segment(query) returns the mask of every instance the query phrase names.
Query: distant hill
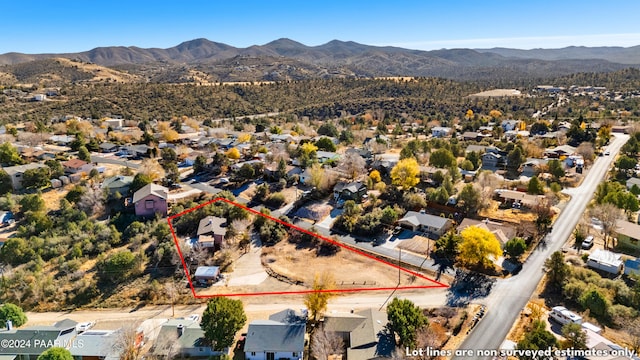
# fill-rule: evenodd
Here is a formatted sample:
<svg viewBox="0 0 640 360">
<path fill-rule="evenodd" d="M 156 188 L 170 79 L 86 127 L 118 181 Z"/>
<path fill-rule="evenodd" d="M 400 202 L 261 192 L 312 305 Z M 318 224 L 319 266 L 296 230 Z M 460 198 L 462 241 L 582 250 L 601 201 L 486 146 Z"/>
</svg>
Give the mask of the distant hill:
<svg viewBox="0 0 640 360">
<path fill-rule="evenodd" d="M 586 59 L 597 60 L 604 60 L 616 63 L 632 65 L 640 65 L 640 46 L 636 46 L 627 48 L 621 47 L 580 47 L 573 46 L 559 49 L 540 49 L 524 50 L 503 48 L 481 49 L 475 50 L 481 53 L 492 53 L 506 57 L 530 59 L 535 59 L 551 61 L 560 60 L 582 60 Z"/>
<path fill-rule="evenodd" d="M 48 59 L 37 60 L 0 67 L 0 85 L 23 84 L 41 84 L 47 86 L 58 86 L 66 83 L 79 82 L 134 82 L 142 80 L 139 76 L 129 73 L 123 72 L 100 65 L 62 58 L 50 58 Z"/>
<path fill-rule="evenodd" d="M 413 50 L 394 47 L 371 46 L 348 41 L 334 40 L 320 46 L 308 46 L 289 39 L 279 39 L 266 44 L 240 48 L 204 39 L 194 39 L 166 49 L 130 47 L 100 47 L 85 52 L 64 54 L 31 54 L 9 53 L 0 55 L 0 64 L 11 65 L 7 67 L 0 67 L 0 72 L 11 75 L 17 65 L 41 69 L 38 62 L 53 58 L 63 58 L 115 68 L 140 76 L 151 82 L 179 82 L 260 81 L 334 77 L 417 76 L 434 76 L 464 80 L 504 78 L 541 78 L 566 75 L 578 72 L 607 72 L 640 65 L 640 46 L 628 48 L 606 47 L 595 48 L 575 47 L 560 49 L 517 50 L 500 48 L 475 50 L 471 49 L 450 49 L 430 51 Z M 35 61 L 34 65 L 25 65 Z"/>
</svg>

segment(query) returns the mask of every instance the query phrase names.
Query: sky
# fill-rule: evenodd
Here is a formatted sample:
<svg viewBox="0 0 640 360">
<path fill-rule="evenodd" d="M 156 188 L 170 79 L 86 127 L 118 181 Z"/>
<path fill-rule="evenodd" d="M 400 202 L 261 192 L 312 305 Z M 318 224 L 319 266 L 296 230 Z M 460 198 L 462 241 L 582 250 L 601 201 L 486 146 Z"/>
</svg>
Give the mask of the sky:
<svg viewBox="0 0 640 360">
<path fill-rule="evenodd" d="M 335 39 L 372 45 L 393 46 L 424 50 L 448 48 L 480 48 L 503 47 L 523 49 L 575 46 L 640 46 L 640 28 L 638 21 L 640 0 L 583 1 L 565 0 L 512 0 L 508 1 L 470 0 L 363 1 L 359 0 L 289 1 L 267 0 L 206 0 L 200 1 L 94 0 L 30 1 L 0 0 L 0 52 L 43 53 L 79 52 L 102 46 L 128 46 L 168 48 L 192 39 L 203 38 L 237 47 L 261 45 L 280 38 L 288 38 L 310 46 L 320 45 Z"/>
</svg>

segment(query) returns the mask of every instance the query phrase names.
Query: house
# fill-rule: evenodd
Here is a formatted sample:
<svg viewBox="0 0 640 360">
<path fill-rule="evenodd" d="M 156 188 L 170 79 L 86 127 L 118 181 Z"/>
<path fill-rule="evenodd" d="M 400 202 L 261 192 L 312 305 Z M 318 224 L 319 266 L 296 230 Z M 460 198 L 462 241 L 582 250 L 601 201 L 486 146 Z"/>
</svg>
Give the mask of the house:
<svg viewBox="0 0 640 360">
<path fill-rule="evenodd" d="M 299 174 L 299 182 L 302 184 L 307 184 L 310 180 L 312 176 L 311 172 L 309 168 L 307 168 Z"/>
<path fill-rule="evenodd" d="M 361 182 L 338 182 L 334 187 L 333 191 L 334 197 L 336 201 L 340 199 L 345 200 L 353 200 L 357 202 L 361 201 L 363 197 L 367 194 L 367 188 L 365 184 Z"/>
<path fill-rule="evenodd" d="M 340 155 L 334 152 L 324 151 L 317 151 L 316 153 L 316 157 L 319 162 L 322 163 L 329 161 L 336 161 L 340 159 Z"/>
<path fill-rule="evenodd" d="M 121 152 L 130 156 L 134 158 L 148 157 L 151 149 L 148 145 L 142 144 L 138 144 L 140 145 L 130 145 L 121 147 L 120 150 Z"/>
<path fill-rule="evenodd" d="M 101 152 L 104 153 L 110 153 L 118 151 L 118 145 L 115 144 L 110 142 L 104 142 L 99 145 L 99 147 Z"/>
<path fill-rule="evenodd" d="M 508 131 L 513 131 L 517 129 L 519 124 L 519 121 L 515 120 L 504 120 L 501 122 L 501 126 L 505 132 Z"/>
<path fill-rule="evenodd" d="M 269 320 L 257 320 L 250 323 L 248 328 L 244 347 L 245 359 L 250 360 L 277 360 L 281 359 L 296 360 L 302 360 L 305 346 L 306 318 L 306 314 L 298 315 L 292 310 L 287 310 L 270 316 Z"/>
<path fill-rule="evenodd" d="M 601 249 L 597 249 L 588 256 L 587 262 L 587 266 L 592 268 L 616 275 L 622 273 L 623 269 L 623 263 L 621 259 L 621 254 L 616 253 L 609 251 Z"/>
<path fill-rule="evenodd" d="M 280 180 L 280 175 L 278 171 L 278 163 L 271 163 L 273 164 L 266 165 L 263 171 L 266 178 L 269 178 L 275 180 Z M 285 170 L 284 178 L 289 179 L 295 175 L 299 175 L 302 171 L 299 167 L 290 165 L 286 165 Z"/>
<path fill-rule="evenodd" d="M 125 195 L 128 194 L 131 185 L 134 179 L 134 176 L 128 176 L 118 175 L 105 179 L 101 185 L 101 188 L 106 190 L 110 196 L 115 196 L 117 192 L 121 195 Z"/>
<path fill-rule="evenodd" d="M 467 228 L 467 227 L 474 226 L 485 229 L 493 233 L 497 240 L 504 246 L 505 243 L 517 235 L 517 228 L 507 223 L 502 223 L 494 221 L 487 219 L 481 221 L 468 218 L 465 218 L 460 224 L 457 229 L 459 232 Z"/>
<path fill-rule="evenodd" d="M 544 152 L 544 156 L 546 156 L 550 158 L 558 158 L 563 159 L 568 156 L 573 154 L 576 152 L 576 148 L 569 145 L 562 145 L 551 149 L 546 149 Z"/>
<path fill-rule="evenodd" d="M 122 119 L 115 119 L 111 118 L 113 119 L 107 119 L 103 121 L 103 124 L 107 127 L 113 129 L 118 130 L 122 128 L 124 124 L 124 120 Z"/>
<path fill-rule="evenodd" d="M 482 155 L 482 167 L 485 168 L 492 168 L 501 167 L 506 164 L 506 157 L 498 153 L 491 152 L 487 152 L 483 154 Z"/>
<path fill-rule="evenodd" d="M 480 134 L 477 132 L 467 131 L 462 134 L 462 139 L 466 141 L 478 140 L 480 138 Z"/>
<path fill-rule="evenodd" d="M 152 355 L 166 359 L 170 359 L 178 356 L 182 357 L 197 358 L 207 358 L 214 356 L 227 355 L 230 349 L 225 349 L 221 351 L 215 351 L 210 347 L 198 322 L 198 319 L 189 317 L 190 318 L 181 318 L 171 319 L 162 324 L 157 337 L 150 351 Z"/>
<path fill-rule="evenodd" d="M 413 231 L 420 231 L 425 232 L 431 235 L 440 236 L 442 235 L 454 225 L 451 220 L 443 217 L 427 214 L 423 211 L 418 212 L 414 211 L 408 211 L 402 219 L 398 220 L 398 224 L 403 227 L 410 229 Z"/>
<path fill-rule="evenodd" d="M 198 266 L 194 274 L 194 281 L 201 283 L 210 284 L 214 283 L 220 279 L 220 272 L 219 267 L 215 266 Z"/>
<path fill-rule="evenodd" d="M 528 177 L 532 177 L 536 175 L 540 172 L 542 166 L 547 164 L 548 160 L 544 159 L 528 158 L 525 163 L 522 164 L 520 170 L 522 176 Z"/>
<path fill-rule="evenodd" d="M 221 225 L 226 224 L 226 219 L 213 216 L 208 216 L 200 220 L 197 232 L 198 239 L 197 242 L 198 246 L 202 248 L 215 248 L 216 245 L 221 245 L 227 230 L 227 229 Z"/>
<path fill-rule="evenodd" d="M 64 169 L 64 172 L 67 174 L 87 173 L 93 169 L 93 165 L 86 162 L 86 161 L 78 159 L 72 159 L 61 163 Z"/>
<path fill-rule="evenodd" d="M 72 142 L 75 140 L 75 136 L 71 135 L 51 135 L 53 136 L 49 137 L 49 142 L 59 145 L 63 146 L 67 146 Z"/>
<path fill-rule="evenodd" d="M 11 178 L 13 190 L 17 191 L 23 188 L 22 182 L 24 173 L 28 170 L 36 169 L 40 168 L 44 168 L 47 166 L 42 164 L 36 163 L 29 163 L 29 164 L 6 167 L 2 168 Z"/>
<path fill-rule="evenodd" d="M 135 214 L 138 216 L 151 217 L 159 214 L 166 217 L 168 210 L 167 200 L 168 198 L 168 189 L 165 187 L 151 183 L 136 191 L 133 196 L 133 201 L 135 208 Z"/>
<path fill-rule="evenodd" d="M 631 249 L 634 250 L 640 250 L 640 225 L 630 222 L 623 220 L 618 220 L 616 223 L 616 230 L 618 243 L 618 247 Z"/>
<path fill-rule="evenodd" d="M 263 162 L 260 160 L 248 160 L 250 161 L 245 161 L 236 163 L 230 166 L 230 169 L 235 172 L 239 170 L 244 165 L 249 165 L 255 168 L 263 165 Z"/>
<path fill-rule="evenodd" d="M 534 195 L 528 194 L 521 192 L 512 190 L 500 189 L 494 190 L 494 194 L 504 202 L 508 202 L 519 203 L 524 206 L 532 208 L 544 201 L 545 197 L 542 195 Z"/>
<path fill-rule="evenodd" d="M 72 346 L 68 349 L 75 360 L 119 360 L 124 349 L 118 345 L 124 335 L 122 329 L 118 330 L 92 330 L 86 331 L 78 335 L 74 341 L 78 344 L 82 344 L 82 346 Z"/>
<path fill-rule="evenodd" d="M 368 309 L 350 313 L 333 313 L 325 315 L 322 326 L 324 331 L 335 334 L 342 338 L 344 344 L 347 349 L 346 358 L 350 360 L 361 360 L 390 357 L 392 352 L 395 349 L 393 336 L 386 329 L 386 325 L 388 321 L 386 313 L 373 309 Z"/>
<path fill-rule="evenodd" d="M 70 344 L 68 346 L 79 345 L 73 341 L 77 334 L 76 328 L 77 322 L 68 319 L 64 319 L 51 326 L 30 326 L 17 329 L 11 327 L 3 328 L 0 332 L 0 344 L 10 343 L 21 344 L 21 346 L 0 346 L 0 359 L 25 360 L 36 360 L 41 353 L 56 344 Z"/>
<path fill-rule="evenodd" d="M 629 191 L 634 185 L 637 186 L 640 190 L 640 178 L 630 178 L 626 183 L 626 187 Z"/>
<path fill-rule="evenodd" d="M 431 133 L 433 137 L 440 138 L 446 137 L 450 135 L 452 132 L 452 128 L 448 127 L 444 127 L 436 126 L 431 129 Z"/>
</svg>

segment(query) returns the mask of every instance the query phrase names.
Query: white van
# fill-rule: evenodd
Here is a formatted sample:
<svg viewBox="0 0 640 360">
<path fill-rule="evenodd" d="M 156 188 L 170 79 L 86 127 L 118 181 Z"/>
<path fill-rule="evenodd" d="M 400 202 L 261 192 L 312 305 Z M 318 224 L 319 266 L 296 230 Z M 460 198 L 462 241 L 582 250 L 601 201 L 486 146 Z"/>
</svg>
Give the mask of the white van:
<svg viewBox="0 0 640 360">
<path fill-rule="evenodd" d="M 549 315 L 549 318 L 554 320 L 559 323 L 563 325 L 570 323 L 582 324 L 582 317 L 570 311 L 562 306 L 557 306 L 552 308 L 552 310 Z"/>
</svg>

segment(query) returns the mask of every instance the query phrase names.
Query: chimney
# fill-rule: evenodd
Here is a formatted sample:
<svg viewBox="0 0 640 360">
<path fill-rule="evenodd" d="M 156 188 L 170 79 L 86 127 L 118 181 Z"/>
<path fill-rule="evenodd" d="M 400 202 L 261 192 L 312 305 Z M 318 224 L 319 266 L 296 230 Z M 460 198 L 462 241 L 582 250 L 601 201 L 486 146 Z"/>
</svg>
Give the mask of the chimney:
<svg viewBox="0 0 640 360">
<path fill-rule="evenodd" d="M 6 327 L 8 331 L 11 331 L 12 329 L 12 322 L 11 320 L 7 320 L 6 323 Z"/>
<path fill-rule="evenodd" d="M 181 324 L 180 323 L 177 327 L 177 332 L 178 338 L 182 336 L 184 331 L 184 326 Z"/>
</svg>

